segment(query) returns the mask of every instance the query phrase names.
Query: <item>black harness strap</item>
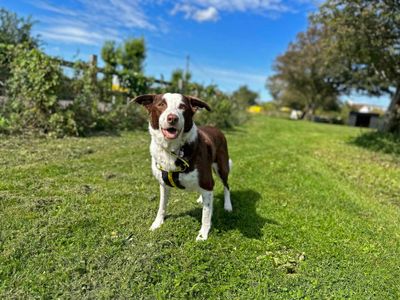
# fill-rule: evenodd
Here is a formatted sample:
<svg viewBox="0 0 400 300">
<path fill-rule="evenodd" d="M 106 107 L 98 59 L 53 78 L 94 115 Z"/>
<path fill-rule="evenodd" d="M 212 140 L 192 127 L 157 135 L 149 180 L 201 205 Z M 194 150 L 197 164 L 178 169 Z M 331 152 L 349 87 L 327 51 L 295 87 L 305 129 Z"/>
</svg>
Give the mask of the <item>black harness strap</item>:
<svg viewBox="0 0 400 300">
<path fill-rule="evenodd" d="M 193 170 L 193 165 L 190 164 L 190 160 L 193 156 L 195 154 L 193 150 L 196 144 L 185 144 L 179 149 L 178 154 L 165 149 L 169 153 L 176 158 L 175 165 L 177 166 L 177 170 L 173 171 L 169 171 L 165 170 L 162 166 L 158 165 L 157 164 L 157 168 L 161 171 L 163 182 L 168 186 L 172 187 L 176 187 L 180 189 L 185 189 L 185 187 L 180 183 L 179 178 L 179 173 L 187 173 Z"/>
<path fill-rule="evenodd" d="M 185 189 L 185 187 L 180 184 L 179 177 L 179 173 L 181 172 L 169 172 L 161 170 L 162 174 L 162 178 L 165 184 L 171 187 L 176 187 L 180 189 Z"/>
</svg>

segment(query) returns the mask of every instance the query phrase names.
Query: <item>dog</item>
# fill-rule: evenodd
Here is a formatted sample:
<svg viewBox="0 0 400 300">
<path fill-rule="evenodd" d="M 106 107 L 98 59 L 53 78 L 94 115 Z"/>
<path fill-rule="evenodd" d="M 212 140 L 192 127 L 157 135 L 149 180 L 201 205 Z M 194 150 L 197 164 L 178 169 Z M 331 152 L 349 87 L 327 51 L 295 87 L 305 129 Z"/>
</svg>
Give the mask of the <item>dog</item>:
<svg viewBox="0 0 400 300">
<path fill-rule="evenodd" d="M 163 224 L 166 212 L 168 198 L 172 187 L 201 193 L 197 201 L 203 205 L 201 228 L 197 237 L 197 241 L 206 240 L 210 231 L 213 208 L 213 194 L 214 182 L 212 170 L 218 175 L 224 185 L 224 210 L 231 212 L 232 208 L 228 178 L 232 162 L 229 158 L 227 142 L 225 136 L 218 128 L 209 126 L 197 127 L 193 120 L 194 113 L 199 109 L 211 110 L 208 104 L 197 98 L 176 93 L 167 93 L 163 94 L 148 94 L 139 96 L 131 101 L 144 106 L 147 110 L 149 115 L 149 132 L 151 136 L 150 151 L 152 160 L 151 164 L 153 175 L 160 183 L 160 202 L 157 215 L 149 230 L 153 231 Z"/>
</svg>

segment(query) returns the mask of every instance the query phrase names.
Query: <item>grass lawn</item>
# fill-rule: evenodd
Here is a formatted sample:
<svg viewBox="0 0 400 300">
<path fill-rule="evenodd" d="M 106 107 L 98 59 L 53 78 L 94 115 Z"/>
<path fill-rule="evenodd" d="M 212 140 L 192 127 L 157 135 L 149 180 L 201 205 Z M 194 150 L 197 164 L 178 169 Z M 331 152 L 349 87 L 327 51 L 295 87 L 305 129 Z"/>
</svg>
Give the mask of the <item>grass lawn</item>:
<svg viewBox="0 0 400 300">
<path fill-rule="evenodd" d="M 166 222 L 155 233 L 148 230 L 156 214 L 158 206 L 158 185 L 151 175 L 148 134 L 143 132 L 124 133 L 120 136 L 111 136 L 54 140 L 0 137 L 0 298 L 119 298 L 152 299 L 156 298 L 247 299 L 290 299 L 305 298 L 400 299 L 400 155 L 386 154 L 357 146 L 353 141 L 361 133 L 360 129 L 260 117 L 255 117 L 244 126 L 227 134 L 233 165 L 230 182 L 234 212 L 228 213 L 223 210 L 223 189 L 219 182 L 216 189 L 212 230 L 206 242 L 194 242 L 200 227 L 201 208 L 196 202 L 197 194 L 172 192 Z"/>
</svg>

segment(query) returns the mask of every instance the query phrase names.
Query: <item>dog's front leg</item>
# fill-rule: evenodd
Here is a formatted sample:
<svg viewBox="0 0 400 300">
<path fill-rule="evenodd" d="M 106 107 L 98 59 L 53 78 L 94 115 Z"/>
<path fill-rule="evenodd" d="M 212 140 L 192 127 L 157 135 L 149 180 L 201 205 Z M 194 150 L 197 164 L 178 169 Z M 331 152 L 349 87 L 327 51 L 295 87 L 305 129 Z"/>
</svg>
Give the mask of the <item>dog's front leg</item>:
<svg viewBox="0 0 400 300">
<path fill-rule="evenodd" d="M 158 228 L 163 224 L 166 211 L 169 194 L 169 188 L 164 185 L 160 184 L 160 200 L 159 209 L 156 217 L 153 223 L 150 228 L 152 231 Z"/>
<path fill-rule="evenodd" d="M 203 192 L 202 193 L 203 206 L 202 217 L 202 223 L 201 228 L 198 235 L 196 239 L 198 241 L 205 240 L 208 238 L 208 234 L 211 227 L 211 222 L 213 207 L 213 192 L 211 191 L 205 191 Z"/>
</svg>

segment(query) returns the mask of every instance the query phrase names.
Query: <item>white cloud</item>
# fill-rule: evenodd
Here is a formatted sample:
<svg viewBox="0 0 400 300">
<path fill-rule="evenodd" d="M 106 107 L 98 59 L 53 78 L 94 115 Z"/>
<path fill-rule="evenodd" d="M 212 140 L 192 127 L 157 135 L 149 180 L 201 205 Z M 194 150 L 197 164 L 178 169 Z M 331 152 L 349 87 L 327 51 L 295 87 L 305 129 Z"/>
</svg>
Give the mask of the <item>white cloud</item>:
<svg viewBox="0 0 400 300">
<path fill-rule="evenodd" d="M 95 1 L 89 0 L 80 0 L 85 9 L 85 13 L 81 14 L 91 20 L 96 20 L 103 22 L 103 24 L 116 25 L 122 26 L 128 28 L 135 28 L 151 30 L 155 30 L 156 26 L 151 22 L 146 14 L 143 10 L 143 1 L 135 0 L 126 1 L 120 0 L 99 0 Z"/>
<path fill-rule="evenodd" d="M 219 12 L 248 12 L 261 14 L 268 13 L 279 13 L 291 11 L 290 7 L 284 4 L 282 0 L 180 0 L 174 7 L 171 13 L 174 15 L 180 12 L 184 13 L 186 19 L 193 19 L 199 22 L 211 21 L 215 21 L 219 19 Z M 295 0 L 298 1 L 306 1 L 304 0 Z"/>
<path fill-rule="evenodd" d="M 241 0 L 181 0 L 177 2 L 172 10 L 172 14 L 174 15 L 180 12 L 184 14 L 186 19 L 193 19 L 200 22 L 209 21 L 215 21 L 220 18 L 220 13 L 225 12 L 231 12 L 249 13 L 263 15 L 275 18 L 279 16 L 280 14 L 290 12 L 296 12 L 296 8 L 307 6 L 312 7 L 310 6 L 316 7 L 323 0 Z"/>
<path fill-rule="evenodd" d="M 144 4 L 160 0 L 149 0 L 145 1 L 135 0 L 80 0 L 76 1 L 73 8 L 69 7 L 68 9 L 60 5 L 54 0 L 41 0 L 37 1 L 29 0 L 30 4 L 42 10 L 53 13 L 52 16 L 40 16 L 41 23 L 38 27 L 38 33 L 46 39 L 59 41 L 65 43 L 77 43 L 87 45 L 101 45 L 106 39 L 121 40 L 122 35 L 135 29 L 154 31 L 158 28 L 146 13 L 143 8 Z"/>
<path fill-rule="evenodd" d="M 199 10 L 197 10 L 193 15 L 193 19 L 194 19 L 199 22 L 210 21 L 215 21 L 219 18 L 217 9 L 214 7 L 211 6 L 205 9 Z"/>
<path fill-rule="evenodd" d="M 179 3 L 174 6 L 174 7 L 171 13 L 174 15 L 180 12 L 184 13 L 186 19 L 193 19 L 199 22 L 214 21 L 218 20 L 219 16 L 218 10 L 214 7 L 210 6 L 206 8 L 199 8 L 194 6 L 190 4 L 185 3 L 179 4 Z"/>
<path fill-rule="evenodd" d="M 58 6 L 55 6 L 46 2 L 42 1 L 36 1 L 32 0 L 27 2 L 34 6 L 41 9 L 56 13 L 71 16 L 75 16 L 78 14 L 74 11 L 57 5 Z"/>
<path fill-rule="evenodd" d="M 288 11 L 288 6 L 284 4 L 282 0 L 194 0 L 194 2 L 200 6 L 214 6 L 216 9 L 226 11 L 234 11 L 245 12 L 250 11 L 254 12 L 261 11 Z"/>
<path fill-rule="evenodd" d="M 60 27 L 56 27 L 50 28 L 46 30 L 39 31 L 39 34 L 46 39 L 59 41 L 67 43 L 78 43 L 86 45 L 97 45 L 101 44 L 104 38 L 101 34 L 90 31 L 82 28 L 69 26 L 64 26 Z"/>
</svg>

